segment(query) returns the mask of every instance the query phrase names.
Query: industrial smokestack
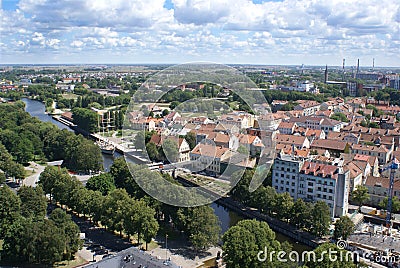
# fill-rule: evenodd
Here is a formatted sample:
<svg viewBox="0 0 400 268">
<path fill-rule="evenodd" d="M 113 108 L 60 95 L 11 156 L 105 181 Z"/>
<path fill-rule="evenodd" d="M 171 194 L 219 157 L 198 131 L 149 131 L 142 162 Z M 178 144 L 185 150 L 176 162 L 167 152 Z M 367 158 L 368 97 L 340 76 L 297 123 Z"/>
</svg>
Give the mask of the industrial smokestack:
<svg viewBox="0 0 400 268">
<path fill-rule="evenodd" d="M 375 59 L 373 58 L 372 72 L 373 70 L 374 72 Z"/>
<path fill-rule="evenodd" d="M 343 59 L 342 74 L 342 81 L 344 81 L 345 77 L 345 59 Z"/>
<path fill-rule="evenodd" d="M 360 68 L 360 60 L 358 59 L 357 63 L 357 67 L 356 74 L 359 74 Z"/>
<path fill-rule="evenodd" d="M 327 83 L 328 79 L 328 68 L 326 64 L 326 66 L 324 78 L 324 82 Z"/>
</svg>

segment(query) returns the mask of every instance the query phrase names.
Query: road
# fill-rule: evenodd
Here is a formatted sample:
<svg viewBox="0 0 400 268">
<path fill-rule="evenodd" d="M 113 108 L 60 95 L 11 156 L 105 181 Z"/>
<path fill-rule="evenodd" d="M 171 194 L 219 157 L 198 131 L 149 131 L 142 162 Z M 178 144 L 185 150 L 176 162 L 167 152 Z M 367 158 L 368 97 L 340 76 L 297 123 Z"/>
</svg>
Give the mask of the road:
<svg viewBox="0 0 400 268">
<path fill-rule="evenodd" d="M 25 167 L 28 177 L 27 177 L 23 180 L 22 185 L 35 187 L 37 184 L 38 183 L 40 174 L 44 171 L 45 167 L 45 166 L 37 164 L 38 163 L 32 162 L 28 162 L 31 164 L 27 167 Z"/>
<path fill-rule="evenodd" d="M 161 268 L 165 267 L 178 268 L 178 266 L 174 264 L 170 263 L 164 263 L 165 260 L 161 260 L 153 257 L 146 253 L 134 247 L 130 248 L 120 252 L 114 256 L 109 258 L 104 259 L 98 262 L 92 263 L 84 267 L 97 268 L 135 268 L 140 267 L 145 268 L 143 267 L 152 268 Z"/>
</svg>

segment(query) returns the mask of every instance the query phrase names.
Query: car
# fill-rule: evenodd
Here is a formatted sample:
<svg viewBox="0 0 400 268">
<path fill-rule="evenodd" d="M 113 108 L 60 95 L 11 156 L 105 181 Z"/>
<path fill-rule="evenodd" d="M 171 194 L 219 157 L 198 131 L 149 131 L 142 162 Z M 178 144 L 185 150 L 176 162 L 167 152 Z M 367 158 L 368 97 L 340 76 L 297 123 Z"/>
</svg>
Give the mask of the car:
<svg viewBox="0 0 400 268">
<path fill-rule="evenodd" d="M 101 247 L 101 245 L 96 243 L 94 243 L 90 245 L 86 248 L 89 250 L 91 250 L 95 248 Z"/>
<path fill-rule="evenodd" d="M 96 255 L 103 255 L 108 254 L 108 250 L 103 248 L 102 249 L 96 250 L 94 251 Z"/>
<path fill-rule="evenodd" d="M 101 258 L 103 259 L 114 256 L 115 255 L 109 253 L 105 255 Z"/>
<path fill-rule="evenodd" d="M 95 246 L 97 247 L 93 247 L 91 250 L 92 252 L 96 252 L 105 248 L 102 246 Z"/>
</svg>

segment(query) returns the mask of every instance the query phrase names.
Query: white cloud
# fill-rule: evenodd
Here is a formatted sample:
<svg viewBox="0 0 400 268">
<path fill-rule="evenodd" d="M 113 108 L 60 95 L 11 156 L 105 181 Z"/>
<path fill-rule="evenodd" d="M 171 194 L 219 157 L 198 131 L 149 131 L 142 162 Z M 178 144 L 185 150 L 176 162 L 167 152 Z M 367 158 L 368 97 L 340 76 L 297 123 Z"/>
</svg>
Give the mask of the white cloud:
<svg viewBox="0 0 400 268">
<path fill-rule="evenodd" d="M 284 62 L 286 57 L 291 60 L 302 61 L 306 58 L 310 63 L 319 64 L 330 56 L 332 62 L 340 62 L 342 57 L 357 57 L 357 53 L 366 57 L 385 58 L 387 64 L 396 65 L 400 60 L 400 56 L 392 52 L 399 48 L 400 36 L 400 5 L 397 1 L 381 0 L 378 5 L 375 0 L 366 0 L 362 2 L 350 0 L 285 0 L 281 2 L 266 2 L 255 4 L 249 0 L 171 0 L 175 8 L 170 10 L 164 8 L 164 0 L 141 1 L 137 0 L 98 0 L 94 1 L 72 0 L 20 0 L 17 11 L 8 11 L 0 10 L 0 33 L 3 38 L 2 54 L 6 54 L 5 60 L 12 61 L 16 55 L 28 55 L 32 58 L 42 59 L 44 54 L 51 56 L 56 50 L 67 54 L 95 55 L 115 60 L 126 52 L 124 60 L 141 61 L 183 61 L 198 60 L 260 61 L 272 59 Z M 57 59 L 62 60 L 62 55 L 57 55 Z"/>
</svg>

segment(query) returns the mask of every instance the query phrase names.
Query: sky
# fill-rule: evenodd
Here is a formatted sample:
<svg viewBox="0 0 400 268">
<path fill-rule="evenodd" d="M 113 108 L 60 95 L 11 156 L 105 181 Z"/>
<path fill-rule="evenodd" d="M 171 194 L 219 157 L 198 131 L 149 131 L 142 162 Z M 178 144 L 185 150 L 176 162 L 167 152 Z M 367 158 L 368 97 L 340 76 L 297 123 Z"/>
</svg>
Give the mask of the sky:
<svg viewBox="0 0 400 268">
<path fill-rule="evenodd" d="M 280 1 L 248 0 L 45 0 L 1 0 L 0 22 L 0 63 L 61 64 L 109 64 L 180 63 L 204 61 L 233 64 L 298 65 L 341 65 L 344 57 L 348 66 L 355 66 L 359 57 L 361 66 L 371 66 L 374 57 L 376 66 L 400 66 L 400 1 L 388 0 L 287 0 Z"/>
</svg>

